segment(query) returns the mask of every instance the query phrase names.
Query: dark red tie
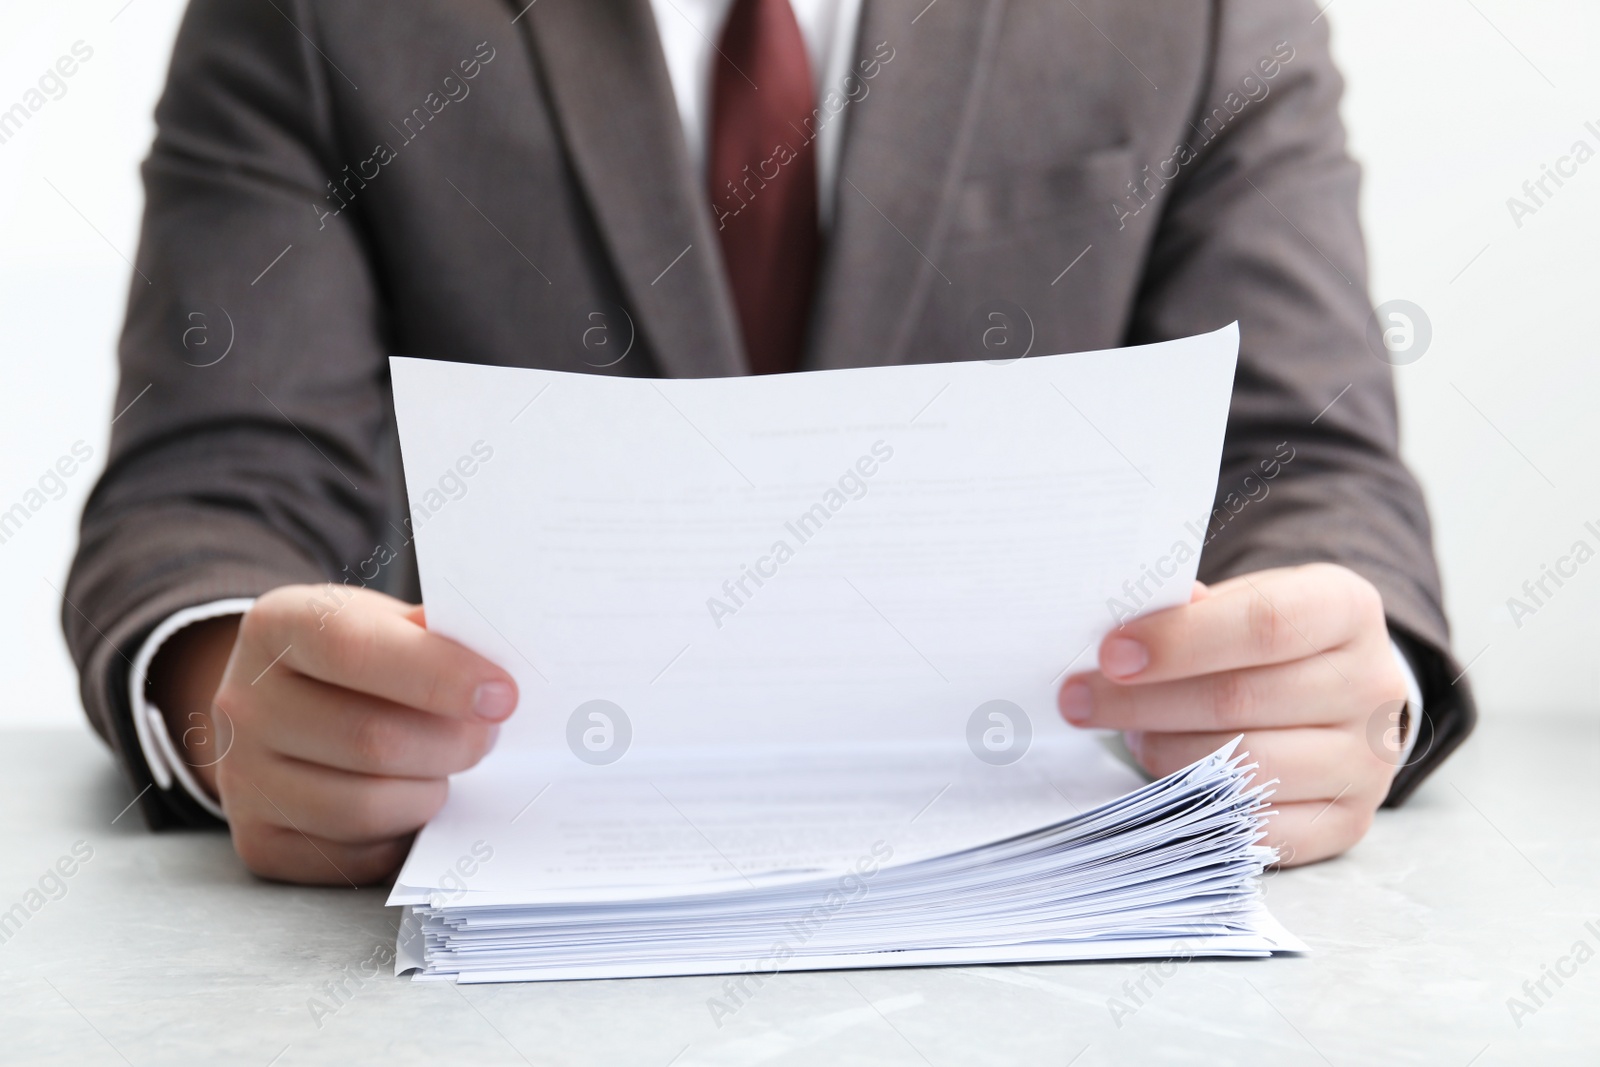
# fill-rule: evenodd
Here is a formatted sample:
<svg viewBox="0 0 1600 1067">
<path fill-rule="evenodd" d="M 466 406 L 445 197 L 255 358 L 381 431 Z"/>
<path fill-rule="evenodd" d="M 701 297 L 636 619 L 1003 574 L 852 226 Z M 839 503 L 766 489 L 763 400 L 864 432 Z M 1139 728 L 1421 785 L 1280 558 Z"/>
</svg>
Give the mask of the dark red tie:
<svg viewBox="0 0 1600 1067">
<path fill-rule="evenodd" d="M 714 63 L 708 178 L 715 222 L 740 322 L 748 364 L 754 374 L 795 370 L 800 359 L 819 251 L 816 162 L 811 140 L 815 135 L 813 86 L 806 47 L 789 0 L 735 0 Z"/>
</svg>

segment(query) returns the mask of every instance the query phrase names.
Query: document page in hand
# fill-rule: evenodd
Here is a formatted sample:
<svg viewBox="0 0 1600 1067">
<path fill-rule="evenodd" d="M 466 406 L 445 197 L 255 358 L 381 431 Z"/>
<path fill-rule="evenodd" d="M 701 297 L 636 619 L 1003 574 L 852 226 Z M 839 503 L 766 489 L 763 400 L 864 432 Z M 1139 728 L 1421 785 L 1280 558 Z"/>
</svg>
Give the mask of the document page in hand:
<svg viewBox="0 0 1600 1067">
<path fill-rule="evenodd" d="M 490 757 L 453 781 L 447 806 L 419 835 L 389 902 L 404 907 L 400 965 L 427 977 L 477 981 L 750 971 L 786 943 L 783 966 L 800 968 L 1171 953 L 1174 949 L 1250 955 L 1296 946 L 1255 899 L 1264 793 L 1231 748 L 1151 786 L 1056 713 L 1055 691 L 1068 672 L 1093 669 L 1098 639 L 1128 617 L 1187 601 L 1212 506 L 1237 349 L 1237 329 L 1125 350 L 988 363 L 925 364 L 723 379 L 658 380 L 393 359 L 396 409 L 428 625 L 499 663 L 516 677 L 522 700 Z"/>
</svg>

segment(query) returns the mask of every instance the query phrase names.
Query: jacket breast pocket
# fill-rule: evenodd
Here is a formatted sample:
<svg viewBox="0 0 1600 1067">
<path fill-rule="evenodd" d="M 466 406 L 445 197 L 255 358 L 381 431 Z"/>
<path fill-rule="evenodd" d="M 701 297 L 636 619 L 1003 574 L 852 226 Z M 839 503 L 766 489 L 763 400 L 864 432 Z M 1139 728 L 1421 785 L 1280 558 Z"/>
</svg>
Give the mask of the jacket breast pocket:
<svg viewBox="0 0 1600 1067">
<path fill-rule="evenodd" d="M 1069 223 L 1076 228 L 1099 230 L 1102 224 L 1115 222 L 1117 206 L 1134 172 L 1132 147 L 1120 146 L 1095 151 L 1076 159 L 1019 166 L 967 179 L 956 202 L 952 239 L 966 247 L 978 247 L 1000 240 L 1015 240 L 1019 231 L 1035 228 L 1049 232 Z"/>
</svg>

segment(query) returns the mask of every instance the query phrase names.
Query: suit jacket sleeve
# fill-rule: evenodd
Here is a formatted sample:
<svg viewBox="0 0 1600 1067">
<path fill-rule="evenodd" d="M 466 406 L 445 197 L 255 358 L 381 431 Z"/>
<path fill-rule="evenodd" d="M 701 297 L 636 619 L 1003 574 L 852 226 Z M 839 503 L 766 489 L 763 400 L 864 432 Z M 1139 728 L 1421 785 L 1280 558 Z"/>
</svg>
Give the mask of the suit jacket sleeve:
<svg viewBox="0 0 1600 1067">
<path fill-rule="evenodd" d="M 316 23 L 308 3 L 194 0 L 180 30 L 166 90 L 157 109 L 157 137 L 143 169 L 146 205 L 127 318 L 119 349 L 121 377 L 107 467 L 87 504 L 62 612 L 67 641 L 80 672 L 82 698 L 95 729 L 112 746 L 138 792 L 152 781 L 131 726 L 126 685 L 129 660 L 154 626 L 181 608 L 229 597 L 256 595 L 282 584 L 330 579 L 371 548 L 386 511 L 387 380 L 374 280 L 351 214 L 320 219 L 326 183 L 344 164 L 328 157 L 331 69 L 315 49 Z M 151 826 L 212 822 L 182 791 L 150 790 L 142 799 Z"/>
<path fill-rule="evenodd" d="M 1129 334 L 1134 343 L 1197 333 L 1236 318 L 1242 326 L 1241 350 L 1216 502 L 1201 565 L 1201 579 L 1211 581 L 1260 569 L 1318 561 L 1340 563 L 1369 579 L 1382 593 L 1392 633 L 1417 667 L 1426 711 L 1412 760 L 1397 775 L 1387 802 L 1399 803 L 1464 739 L 1475 721 L 1474 703 L 1451 655 L 1427 513 L 1419 487 L 1399 458 L 1397 417 L 1391 367 L 1368 347 L 1369 302 L 1364 247 L 1358 221 L 1359 168 L 1348 155 L 1338 107 L 1343 85 L 1330 57 L 1325 26 L 1309 3 L 1249 0 L 1217 4 L 1211 76 L 1186 135 L 1192 155 L 1168 187 Z M 1290 54 L 1274 78 L 1263 77 L 1262 61 Z"/>
</svg>

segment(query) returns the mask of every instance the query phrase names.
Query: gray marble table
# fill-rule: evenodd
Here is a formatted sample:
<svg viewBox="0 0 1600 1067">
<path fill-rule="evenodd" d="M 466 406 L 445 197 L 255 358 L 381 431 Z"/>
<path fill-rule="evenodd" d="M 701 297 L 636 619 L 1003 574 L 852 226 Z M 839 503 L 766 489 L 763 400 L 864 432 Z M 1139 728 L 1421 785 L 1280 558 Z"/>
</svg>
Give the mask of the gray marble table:
<svg viewBox="0 0 1600 1067">
<path fill-rule="evenodd" d="M 40 905 L 0 936 L 0 1063 L 105 1064 L 223 1063 L 256 1067 L 343 1063 L 725 1065 L 779 1064 L 885 1065 L 1237 1063 L 1466 1065 L 1600 1063 L 1600 719 L 1520 716 L 1494 719 L 1401 811 L 1381 813 L 1367 840 L 1343 859 L 1267 877 L 1271 910 L 1314 949 L 1309 956 L 1264 960 L 1002 966 L 779 974 L 733 1015 L 716 1019 L 707 1007 L 725 979 L 693 978 L 461 987 L 365 976 L 393 943 L 394 918 L 379 890 L 299 889 L 261 883 L 242 870 L 222 833 L 148 834 L 127 806 L 131 798 L 97 741 L 80 732 L 0 732 L 0 910 Z"/>
</svg>

